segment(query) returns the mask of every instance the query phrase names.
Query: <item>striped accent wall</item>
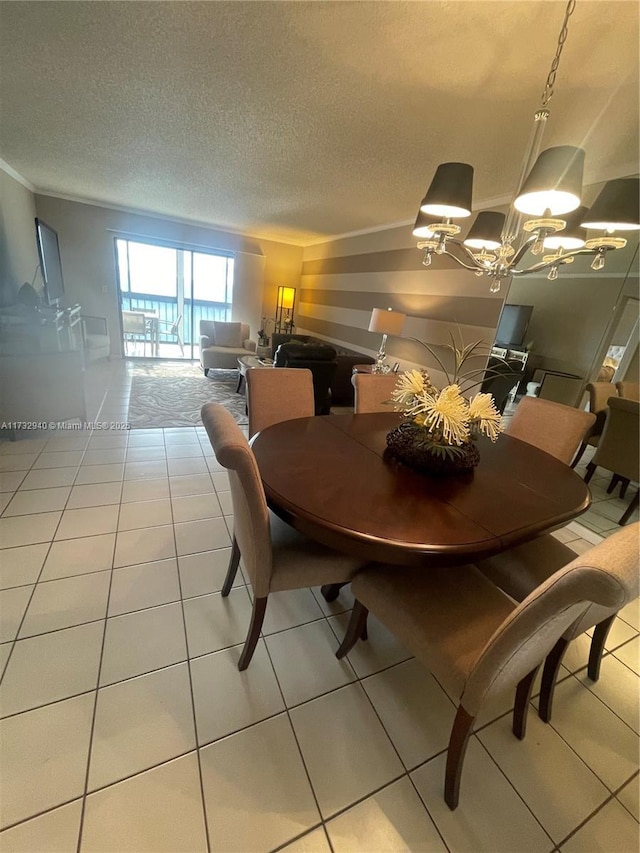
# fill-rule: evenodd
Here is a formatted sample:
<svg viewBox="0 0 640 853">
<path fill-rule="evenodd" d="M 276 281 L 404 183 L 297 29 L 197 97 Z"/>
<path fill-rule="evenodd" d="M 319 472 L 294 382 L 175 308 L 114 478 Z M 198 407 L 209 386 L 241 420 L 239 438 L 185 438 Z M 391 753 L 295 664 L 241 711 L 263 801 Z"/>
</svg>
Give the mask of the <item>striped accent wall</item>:
<svg viewBox="0 0 640 853">
<path fill-rule="evenodd" d="M 311 334 L 375 356 L 382 336 L 367 331 L 372 308 L 391 308 L 405 313 L 407 317 L 401 338 L 390 337 L 387 343 L 388 362 L 399 361 L 402 369 L 418 366 L 427 368 L 436 382 L 443 382 L 443 377 L 436 358 L 422 345 L 407 339 L 414 338 L 429 345 L 449 368 L 452 362 L 447 347 L 452 333 L 458 343 L 486 341 L 485 354 L 492 344 L 507 287 L 497 294 L 489 293 L 489 281 L 461 268 L 448 258 L 437 257 L 428 269 L 422 265 L 422 252 L 416 248 L 410 225 L 307 247 L 304 251 L 300 291 L 297 301 L 295 323 L 298 332 Z M 486 358 L 470 364 L 471 368 L 483 368 Z"/>
</svg>

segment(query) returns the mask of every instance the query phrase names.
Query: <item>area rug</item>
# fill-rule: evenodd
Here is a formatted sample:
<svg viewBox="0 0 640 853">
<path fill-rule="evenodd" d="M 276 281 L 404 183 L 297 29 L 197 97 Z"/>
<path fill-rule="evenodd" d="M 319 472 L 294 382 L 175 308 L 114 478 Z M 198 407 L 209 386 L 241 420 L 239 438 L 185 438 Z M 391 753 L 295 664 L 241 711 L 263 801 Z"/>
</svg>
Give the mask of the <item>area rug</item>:
<svg viewBox="0 0 640 853">
<path fill-rule="evenodd" d="M 198 365 L 186 363 L 159 362 L 135 365 L 132 380 L 128 416 L 131 429 L 193 426 L 201 425 L 200 410 L 205 403 L 213 402 L 222 403 L 231 413 L 238 424 L 245 426 L 248 422 L 245 411 L 245 396 L 236 393 L 238 370 L 211 370 L 206 378 Z"/>
</svg>

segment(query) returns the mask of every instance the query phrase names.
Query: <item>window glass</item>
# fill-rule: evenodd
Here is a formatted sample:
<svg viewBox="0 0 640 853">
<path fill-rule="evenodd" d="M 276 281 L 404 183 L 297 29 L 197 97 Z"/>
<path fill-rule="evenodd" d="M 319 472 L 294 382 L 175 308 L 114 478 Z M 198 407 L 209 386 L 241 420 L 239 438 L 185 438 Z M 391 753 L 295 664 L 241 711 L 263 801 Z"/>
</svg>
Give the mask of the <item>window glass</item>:
<svg viewBox="0 0 640 853">
<path fill-rule="evenodd" d="M 177 277 L 176 250 L 174 249 L 129 241 L 129 259 L 131 292 L 172 297 L 177 297 Z"/>
<path fill-rule="evenodd" d="M 127 292 L 129 289 L 128 262 L 127 257 L 127 241 L 120 239 L 116 240 L 119 282 L 122 292 Z"/>
</svg>

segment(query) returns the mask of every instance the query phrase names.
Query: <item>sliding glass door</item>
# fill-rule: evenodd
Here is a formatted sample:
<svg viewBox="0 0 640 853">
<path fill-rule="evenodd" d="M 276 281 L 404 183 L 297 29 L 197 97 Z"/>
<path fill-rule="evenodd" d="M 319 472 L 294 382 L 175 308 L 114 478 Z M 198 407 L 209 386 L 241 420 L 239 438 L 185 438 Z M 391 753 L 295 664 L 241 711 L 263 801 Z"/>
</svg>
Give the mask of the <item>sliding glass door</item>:
<svg viewBox="0 0 640 853">
<path fill-rule="evenodd" d="M 116 238 L 116 258 L 124 350 L 126 356 L 193 359 L 198 357 L 200 319 L 230 320 L 232 312 L 234 260 L 231 255 L 205 252 L 162 244 Z"/>
</svg>

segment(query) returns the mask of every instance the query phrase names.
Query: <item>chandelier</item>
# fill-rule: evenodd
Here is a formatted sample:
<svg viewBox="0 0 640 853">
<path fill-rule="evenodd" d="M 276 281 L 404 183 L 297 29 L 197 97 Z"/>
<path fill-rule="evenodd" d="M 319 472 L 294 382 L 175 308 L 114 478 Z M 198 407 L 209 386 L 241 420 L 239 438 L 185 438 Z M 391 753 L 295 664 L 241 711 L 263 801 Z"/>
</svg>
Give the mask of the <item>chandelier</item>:
<svg viewBox="0 0 640 853">
<path fill-rule="evenodd" d="M 640 229 L 639 201 L 640 185 L 638 178 L 618 178 L 607 182 L 590 209 L 581 205 L 582 182 L 585 153 L 583 149 L 567 145 L 549 148 L 539 153 L 562 50 L 567 37 L 569 19 L 574 11 L 576 0 L 569 0 L 539 109 L 535 114 L 533 129 L 525 155 L 517 191 L 507 214 L 489 210 L 479 211 L 464 241 L 457 238 L 462 229 L 453 220 L 471 216 L 473 167 L 465 163 L 443 163 L 439 165 L 420 207 L 413 232 L 420 240 L 416 246 L 424 250 L 423 265 L 430 266 L 433 254 L 448 256 L 461 266 L 491 279 L 490 292 L 499 292 L 503 278 L 549 270 L 548 278 L 555 281 L 560 267 L 571 263 L 578 255 L 593 255 L 591 269 L 600 270 L 604 267 L 607 251 L 625 247 L 627 240 L 614 232 Z M 587 239 L 586 228 L 605 233 Z M 535 258 L 526 266 L 528 250 Z"/>
</svg>

